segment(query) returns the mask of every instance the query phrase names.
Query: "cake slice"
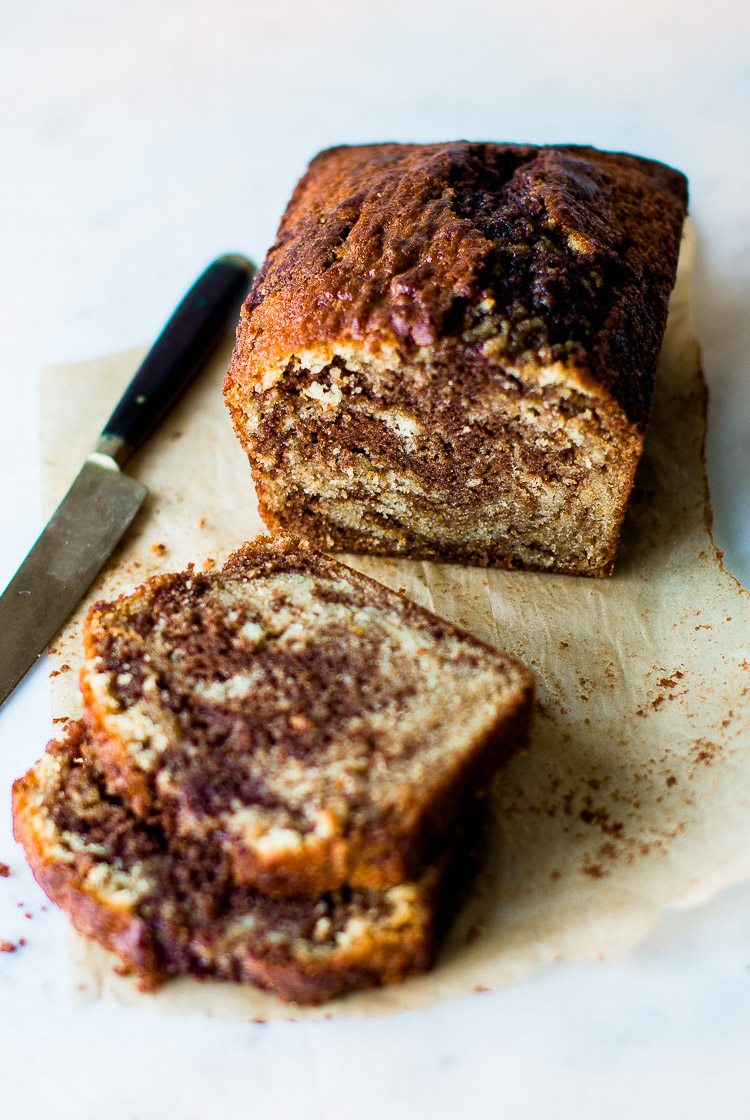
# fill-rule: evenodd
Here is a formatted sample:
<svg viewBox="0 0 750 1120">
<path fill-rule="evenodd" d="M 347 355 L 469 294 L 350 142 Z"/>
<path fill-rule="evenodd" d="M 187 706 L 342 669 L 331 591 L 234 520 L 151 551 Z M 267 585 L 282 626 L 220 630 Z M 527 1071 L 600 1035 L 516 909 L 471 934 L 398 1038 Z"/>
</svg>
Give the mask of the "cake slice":
<svg viewBox="0 0 750 1120">
<path fill-rule="evenodd" d="M 644 440 L 686 208 L 685 176 L 653 160 L 588 148 L 459 142 L 427 145 L 389 144 L 334 148 L 315 158 L 292 196 L 276 238 L 242 311 L 224 391 L 235 429 L 250 459 L 263 518 L 270 529 L 296 533 L 323 548 L 602 576 L 612 572 L 623 520 Z"/>
<path fill-rule="evenodd" d="M 76 929 L 118 955 L 124 972 L 135 974 L 146 991 L 173 974 L 220 978 L 249 983 L 269 990 L 285 1000 L 315 1004 L 356 989 L 397 982 L 432 965 L 438 929 L 446 917 L 454 868 L 444 854 L 414 882 L 397 885 L 384 892 L 346 890 L 317 897 L 270 898 L 233 882 L 220 848 L 213 842 L 168 838 L 157 816 L 138 820 L 121 800 L 109 796 L 91 762 L 86 732 L 81 724 L 73 726 L 65 741 L 52 743 L 40 761 L 13 786 L 14 828 L 41 888 L 67 913 Z"/>
<path fill-rule="evenodd" d="M 157 806 L 177 836 L 215 839 L 229 856 L 235 880 L 273 894 L 318 894 L 345 886 L 382 890 L 415 877 L 436 837 L 448 836 L 509 755 L 526 741 L 532 694 L 532 674 L 512 660 L 350 568 L 289 540 L 262 538 L 236 552 L 220 571 L 159 576 L 131 595 L 92 607 L 85 625 L 82 689 L 98 765 L 105 773 L 110 791 L 123 797 L 140 816 Z"/>
</svg>

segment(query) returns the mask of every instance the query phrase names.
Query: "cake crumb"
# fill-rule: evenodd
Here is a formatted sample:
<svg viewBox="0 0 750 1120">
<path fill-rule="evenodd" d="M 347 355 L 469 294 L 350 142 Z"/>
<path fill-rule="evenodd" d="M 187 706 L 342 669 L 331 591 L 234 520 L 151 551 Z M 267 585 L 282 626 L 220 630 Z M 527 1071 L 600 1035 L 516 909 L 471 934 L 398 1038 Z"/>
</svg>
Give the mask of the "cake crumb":
<svg viewBox="0 0 750 1120">
<path fill-rule="evenodd" d="M 470 944 L 482 936 L 484 929 L 483 925 L 473 925 L 468 929 L 464 938 L 464 944 Z"/>
<path fill-rule="evenodd" d="M 6 863 L 0 862 L 0 878 L 8 878 L 11 873 L 10 868 Z"/>
<path fill-rule="evenodd" d="M 166 544 L 159 542 L 151 544 L 151 552 L 156 556 L 160 557 L 165 555 L 167 551 Z"/>
<path fill-rule="evenodd" d="M 2 940 L 0 943 L 0 953 L 11 953 L 16 951 L 17 947 L 14 943 L 8 941 Z"/>
</svg>

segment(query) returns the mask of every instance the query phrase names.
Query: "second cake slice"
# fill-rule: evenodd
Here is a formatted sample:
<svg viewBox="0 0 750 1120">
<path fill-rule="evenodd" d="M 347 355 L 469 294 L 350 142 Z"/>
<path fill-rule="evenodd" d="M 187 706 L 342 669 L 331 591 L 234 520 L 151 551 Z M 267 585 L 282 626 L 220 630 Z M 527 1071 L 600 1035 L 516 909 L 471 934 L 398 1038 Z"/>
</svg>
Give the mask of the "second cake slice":
<svg viewBox="0 0 750 1120">
<path fill-rule="evenodd" d="M 440 933 L 473 870 L 476 820 L 412 881 L 383 891 L 342 890 L 315 897 L 302 896 L 272 897 L 231 882 L 224 853 L 216 842 L 166 836 L 158 814 L 141 821 L 118 798 L 107 795 L 91 760 L 85 729 L 74 723 L 63 741 L 51 743 L 42 758 L 13 787 L 14 828 L 40 886 L 67 913 L 76 930 L 118 955 L 121 970 L 134 976 L 145 991 L 176 975 L 233 980 L 271 990 L 283 1000 L 317 1004 L 350 991 L 400 981 L 431 967 Z"/>
<path fill-rule="evenodd" d="M 229 856 L 235 880 L 273 894 L 318 893 L 348 886 L 382 890 L 411 879 L 418 871 L 432 842 L 454 830 L 474 797 L 484 792 L 498 766 L 526 739 L 532 692 L 532 675 L 514 661 L 349 568 L 288 540 L 263 538 L 237 552 L 219 572 L 188 572 L 156 578 L 132 595 L 93 607 L 86 622 L 83 691 L 97 756 L 112 792 L 125 798 L 138 814 L 157 804 L 177 834 L 218 839 Z"/>
</svg>

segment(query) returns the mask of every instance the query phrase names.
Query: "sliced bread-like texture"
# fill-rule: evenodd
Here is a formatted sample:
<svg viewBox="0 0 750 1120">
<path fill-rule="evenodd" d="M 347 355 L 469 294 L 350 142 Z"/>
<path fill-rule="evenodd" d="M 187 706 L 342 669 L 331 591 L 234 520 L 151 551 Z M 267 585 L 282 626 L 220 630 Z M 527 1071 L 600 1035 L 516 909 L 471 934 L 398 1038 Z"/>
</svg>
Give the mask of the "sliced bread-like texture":
<svg viewBox="0 0 750 1120">
<path fill-rule="evenodd" d="M 237 435 L 250 458 L 262 515 L 268 526 L 305 537 L 322 548 L 601 576 L 613 570 L 620 531 L 643 444 L 688 199 L 684 175 L 652 160 L 585 147 L 456 142 L 433 144 L 383 144 L 335 148 L 316 156 L 293 194 L 273 245 L 243 307 L 224 393 Z"/>
<path fill-rule="evenodd" d="M 444 919 L 456 866 L 445 853 L 416 880 L 381 892 L 344 890 L 320 897 L 272 898 L 234 884 L 223 853 L 214 842 L 168 838 L 157 815 L 141 820 L 119 799 L 109 795 L 91 762 L 85 727 L 75 723 L 64 741 L 51 743 L 42 759 L 13 786 L 14 828 L 37 880 L 53 902 L 66 911 L 76 929 L 118 955 L 124 971 L 135 974 L 145 991 L 172 975 L 222 978 L 261 986 L 287 1001 L 316 1004 L 353 990 L 394 982 L 427 969 L 433 961 L 438 927 Z"/>
<path fill-rule="evenodd" d="M 85 625 L 82 687 L 97 760 L 112 792 L 122 796 L 140 816 L 157 806 L 177 836 L 216 839 L 229 857 L 235 880 L 273 894 L 318 894 L 347 886 L 381 891 L 416 876 L 435 838 L 450 834 L 508 756 L 526 741 L 533 686 L 531 674 L 517 663 L 351 569 L 290 540 L 262 538 L 236 552 L 221 571 L 198 574 L 192 570 L 151 580 L 131 596 L 93 606 Z"/>
</svg>

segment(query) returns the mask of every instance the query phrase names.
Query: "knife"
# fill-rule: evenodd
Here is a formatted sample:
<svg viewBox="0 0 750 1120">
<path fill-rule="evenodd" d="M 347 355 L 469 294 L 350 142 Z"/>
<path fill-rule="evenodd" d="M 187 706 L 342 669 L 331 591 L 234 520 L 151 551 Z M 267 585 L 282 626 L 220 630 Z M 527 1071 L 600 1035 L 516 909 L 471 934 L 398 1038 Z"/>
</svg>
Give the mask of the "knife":
<svg viewBox="0 0 750 1120">
<path fill-rule="evenodd" d="M 79 474 L 0 599 L 0 706 L 6 700 L 75 608 L 138 513 L 148 491 L 143 484 L 123 473 L 122 468 L 146 441 L 185 391 L 236 315 L 254 273 L 253 263 L 238 254 L 221 256 L 205 270 L 175 310 L 122 396 Z"/>
</svg>

